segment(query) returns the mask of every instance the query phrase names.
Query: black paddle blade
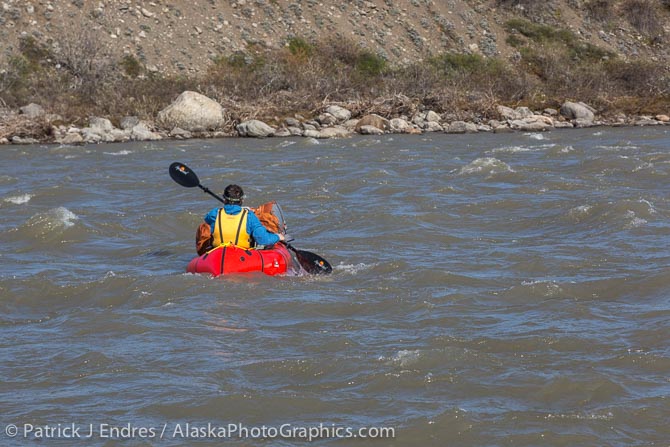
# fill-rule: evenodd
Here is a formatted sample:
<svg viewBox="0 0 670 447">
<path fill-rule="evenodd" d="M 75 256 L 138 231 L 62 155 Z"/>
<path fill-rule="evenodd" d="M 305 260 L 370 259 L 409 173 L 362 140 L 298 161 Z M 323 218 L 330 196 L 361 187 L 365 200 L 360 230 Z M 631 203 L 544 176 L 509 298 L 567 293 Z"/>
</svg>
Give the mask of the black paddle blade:
<svg viewBox="0 0 670 447">
<path fill-rule="evenodd" d="M 199 180 L 197 176 L 192 170 L 182 163 L 175 162 L 170 165 L 169 170 L 169 175 L 174 181 L 182 186 L 187 187 L 196 187 L 200 185 Z"/>
<path fill-rule="evenodd" d="M 332 271 L 332 266 L 323 258 L 311 252 L 302 250 L 298 250 L 289 245 L 288 247 L 296 254 L 298 261 L 304 270 L 311 274 L 330 274 Z"/>
</svg>

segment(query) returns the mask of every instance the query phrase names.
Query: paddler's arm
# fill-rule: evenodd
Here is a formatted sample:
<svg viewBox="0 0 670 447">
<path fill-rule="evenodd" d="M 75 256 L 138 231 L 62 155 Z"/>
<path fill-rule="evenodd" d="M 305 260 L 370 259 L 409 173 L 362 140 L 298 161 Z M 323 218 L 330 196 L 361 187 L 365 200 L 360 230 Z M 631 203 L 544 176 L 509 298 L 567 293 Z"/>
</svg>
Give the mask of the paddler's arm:
<svg viewBox="0 0 670 447">
<path fill-rule="evenodd" d="M 261 223 L 256 215 L 250 211 L 247 217 L 247 231 L 253 238 L 257 245 L 270 246 L 275 244 L 280 241 L 284 240 L 284 236 L 281 234 L 270 233 Z"/>
<path fill-rule="evenodd" d="M 204 217 L 205 224 L 206 223 L 210 225 L 211 232 L 212 231 L 213 233 L 213 227 L 216 221 L 218 215 L 219 209 L 220 208 L 214 208 L 208 212 Z"/>
</svg>

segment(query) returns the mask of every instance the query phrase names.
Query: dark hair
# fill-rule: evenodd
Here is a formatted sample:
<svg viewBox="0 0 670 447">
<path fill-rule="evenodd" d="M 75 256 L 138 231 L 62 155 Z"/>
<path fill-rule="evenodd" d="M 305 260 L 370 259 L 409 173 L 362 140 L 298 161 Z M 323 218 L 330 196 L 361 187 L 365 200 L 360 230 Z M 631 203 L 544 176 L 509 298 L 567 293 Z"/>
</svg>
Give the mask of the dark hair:
<svg viewBox="0 0 670 447">
<path fill-rule="evenodd" d="M 223 194 L 225 202 L 231 204 L 241 204 L 244 198 L 244 193 L 241 187 L 237 185 L 233 184 L 232 185 L 228 185 L 225 189 Z"/>
</svg>

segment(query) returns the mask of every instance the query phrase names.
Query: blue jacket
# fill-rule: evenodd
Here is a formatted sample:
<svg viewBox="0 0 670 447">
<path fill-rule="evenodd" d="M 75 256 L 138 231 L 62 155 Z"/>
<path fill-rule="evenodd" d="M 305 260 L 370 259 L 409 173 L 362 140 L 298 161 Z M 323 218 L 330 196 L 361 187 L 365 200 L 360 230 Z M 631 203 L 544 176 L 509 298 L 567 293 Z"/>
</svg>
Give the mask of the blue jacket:
<svg viewBox="0 0 670 447">
<path fill-rule="evenodd" d="M 258 218 L 250 209 L 247 215 L 247 233 L 250 234 L 257 245 L 261 245 L 268 246 L 276 244 L 279 240 L 279 236 L 277 234 L 269 232 L 261 223 Z M 214 208 L 205 215 L 204 220 L 210 226 L 211 232 L 214 233 L 214 227 L 218 214 L 220 208 Z M 235 215 L 240 213 L 242 209 L 240 205 L 225 204 L 223 208 L 226 214 L 231 215 Z"/>
</svg>

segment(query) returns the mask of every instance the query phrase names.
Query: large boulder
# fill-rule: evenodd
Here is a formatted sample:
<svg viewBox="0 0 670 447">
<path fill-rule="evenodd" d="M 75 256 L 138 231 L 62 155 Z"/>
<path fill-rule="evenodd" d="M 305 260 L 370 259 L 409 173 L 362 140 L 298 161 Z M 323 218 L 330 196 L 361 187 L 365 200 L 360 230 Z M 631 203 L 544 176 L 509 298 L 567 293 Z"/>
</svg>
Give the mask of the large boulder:
<svg viewBox="0 0 670 447">
<path fill-rule="evenodd" d="M 358 132 L 363 135 L 380 135 L 384 134 L 384 131 L 380 129 L 375 126 L 369 125 L 365 125 L 358 128 Z"/>
<path fill-rule="evenodd" d="M 517 107 L 515 110 L 509 107 L 498 105 L 496 109 L 499 114 L 503 120 L 510 120 L 508 121 L 517 120 L 522 120 L 534 114 L 526 107 Z"/>
<path fill-rule="evenodd" d="M 92 132 L 90 128 L 83 128 L 82 130 L 82 134 L 81 134 L 84 142 L 87 143 L 98 143 L 102 141 L 113 142 L 113 137 L 112 139 L 111 135 L 109 140 L 103 140 L 103 138 L 98 134 L 94 132 Z"/>
<path fill-rule="evenodd" d="M 342 138 L 349 137 L 352 133 L 346 129 L 342 127 L 336 126 L 337 127 L 326 128 L 322 129 L 319 133 L 319 138 Z"/>
<path fill-rule="evenodd" d="M 261 121 L 257 120 L 248 120 L 237 125 L 236 129 L 240 137 L 249 137 L 262 138 L 266 137 L 273 136 L 275 132 L 274 128 Z"/>
<path fill-rule="evenodd" d="M 439 123 L 441 120 L 441 118 L 439 114 L 431 110 L 431 111 L 426 112 L 425 116 L 425 120 L 429 122 L 435 122 Z"/>
<path fill-rule="evenodd" d="M 561 121 L 555 121 L 554 124 L 554 128 L 557 129 L 574 128 L 574 126 L 571 122 Z"/>
<path fill-rule="evenodd" d="M 295 118 L 290 117 L 286 117 L 288 118 L 285 118 L 284 123 L 287 127 L 299 127 L 301 126 L 301 122 Z"/>
<path fill-rule="evenodd" d="M 291 136 L 302 136 L 303 134 L 303 129 L 302 129 L 299 127 L 288 126 L 288 131 L 289 131 Z"/>
<path fill-rule="evenodd" d="M 327 112 L 318 116 L 317 121 L 322 126 L 330 126 L 336 124 L 338 120 L 335 116 Z"/>
<path fill-rule="evenodd" d="M 192 133 L 189 131 L 182 129 L 178 127 L 175 127 L 170 131 L 168 135 L 171 137 L 178 139 L 188 139 L 192 138 Z"/>
<path fill-rule="evenodd" d="M 103 135 L 112 131 L 114 127 L 110 120 L 105 118 L 95 117 L 91 117 L 89 120 L 89 128 L 98 134 Z"/>
<path fill-rule="evenodd" d="M 84 138 L 82 138 L 82 136 L 77 133 L 66 133 L 64 137 L 57 140 L 55 141 L 58 143 L 68 145 L 76 144 L 80 144 L 84 142 Z"/>
<path fill-rule="evenodd" d="M 378 115 L 374 114 L 370 114 L 365 116 L 358 121 L 355 128 L 356 132 L 363 133 L 361 130 L 363 127 L 370 126 L 374 127 L 382 131 L 382 132 L 389 129 L 389 121 L 382 117 Z"/>
<path fill-rule="evenodd" d="M 282 128 L 277 129 L 274 134 L 275 137 L 287 137 L 291 136 L 291 132 L 285 127 L 280 127 Z"/>
<path fill-rule="evenodd" d="M 444 129 L 442 125 L 441 125 L 436 121 L 428 121 L 424 123 L 423 128 L 428 132 L 442 132 Z"/>
<path fill-rule="evenodd" d="M 405 120 L 401 118 L 393 118 L 395 119 L 391 119 L 389 124 L 391 132 L 396 133 L 406 133 L 411 127 L 411 125 Z"/>
<path fill-rule="evenodd" d="M 140 122 L 139 118 L 136 116 L 127 116 L 123 118 L 122 118 L 120 122 L 120 128 L 124 130 L 132 130 L 133 126 L 134 127 L 141 123 Z"/>
<path fill-rule="evenodd" d="M 662 123 L 650 117 L 644 116 L 639 118 L 641 119 L 636 120 L 634 124 L 637 126 L 650 126 L 659 125 Z"/>
<path fill-rule="evenodd" d="M 320 131 L 313 129 L 307 129 L 303 131 L 303 137 L 315 139 L 321 138 L 321 134 Z"/>
<path fill-rule="evenodd" d="M 527 131 L 531 132 L 540 131 L 545 131 L 554 128 L 554 123 L 552 119 L 548 117 L 541 115 L 532 115 L 523 119 L 517 120 L 513 120 L 509 122 L 511 128 L 522 131 Z"/>
<path fill-rule="evenodd" d="M 89 118 L 89 126 L 82 129 L 81 132 L 84 142 L 89 143 L 109 142 L 113 142 L 117 139 L 112 133 L 115 129 L 111 122 L 107 118 L 94 117 Z"/>
<path fill-rule="evenodd" d="M 171 129 L 178 127 L 185 130 L 192 131 L 214 130 L 223 126 L 224 120 L 224 109 L 219 103 L 199 93 L 190 91 L 185 91 L 177 97 L 175 101 L 167 107 L 158 113 L 157 122 L 160 126 L 166 129 Z"/>
<path fill-rule="evenodd" d="M 451 123 L 444 129 L 445 133 L 452 133 L 456 134 L 469 133 L 474 133 L 478 132 L 477 126 L 473 123 L 462 121 L 455 121 Z"/>
<path fill-rule="evenodd" d="M 163 138 L 158 133 L 152 132 L 146 124 L 147 123 L 140 122 L 133 127 L 130 132 L 130 136 L 133 140 L 142 141 L 153 141 L 160 140 Z"/>
<path fill-rule="evenodd" d="M 518 119 L 518 117 L 514 109 L 511 108 L 506 106 L 498 105 L 496 109 L 498 113 L 503 120 L 511 120 Z"/>
<path fill-rule="evenodd" d="M 37 118 L 45 115 L 45 111 L 40 105 L 33 103 L 24 106 L 19 109 L 20 113 L 31 119 Z"/>
<path fill-rule="evenodd" d="M 109 135 L 114 142 L 125 142 L 130 140 L 131 138 L 131 131 L 119 129 L 114 128 L 109 134 Z"/>
<path fill-rule="evenodd" d="M 343 127 L 353 132 L 354 132 L 357 124 L 358 124 L 359 120 L 357 119 L 350 119 L 341 124 Z"/>
<path fill-rule="evenodd" d="M 595 119 L 594 110 L 586 104 L 582 103 L 576 103 L 567 101 L 562 105 L 560 110 L 560 114 L 566 118 L 572 120 L 577 120 L 581 122 L 591 122 Z"/>
<path fill-rule="evenodd" d="M 344 122 L 350 119 L 352 115 L 350 111 L 342 107 L 335 105 L 330 105 L 326 110 L 326 112 L 333 116 L 340 122 Z"/>
</svg>

